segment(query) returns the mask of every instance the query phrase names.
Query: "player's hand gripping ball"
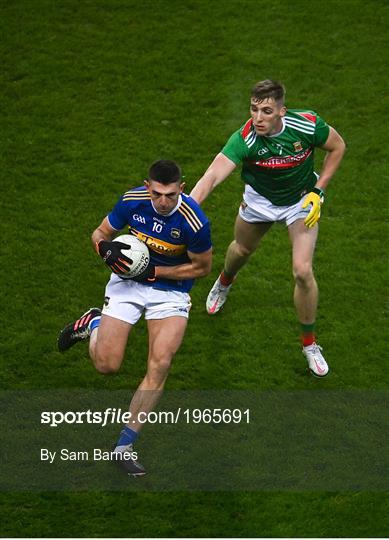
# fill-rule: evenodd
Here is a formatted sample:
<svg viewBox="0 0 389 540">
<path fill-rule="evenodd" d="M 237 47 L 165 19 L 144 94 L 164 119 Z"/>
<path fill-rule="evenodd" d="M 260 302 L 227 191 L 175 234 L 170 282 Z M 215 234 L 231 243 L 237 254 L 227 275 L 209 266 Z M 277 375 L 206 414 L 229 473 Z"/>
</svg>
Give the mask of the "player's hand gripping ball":
<svg viewBox="0 0 389 540">
<path fill-rule="evenodd" d="M 139 240 L 134 235 L 120 235 L 111 242 L 102 240 L 97 245 L 98 252 L 105 262 L 115 274 L 127 278 L 134 278 L 143 274 L 150 265 L 150 256 L 148 248 L 145 243 Z"/>
</svg>

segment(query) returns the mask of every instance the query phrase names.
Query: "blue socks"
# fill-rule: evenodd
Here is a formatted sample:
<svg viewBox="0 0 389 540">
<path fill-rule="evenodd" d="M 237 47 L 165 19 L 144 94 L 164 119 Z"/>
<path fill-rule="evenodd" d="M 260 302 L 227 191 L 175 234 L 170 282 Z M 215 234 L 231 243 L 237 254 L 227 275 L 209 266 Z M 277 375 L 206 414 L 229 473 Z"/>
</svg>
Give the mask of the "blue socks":
<svg viewBox="0 0 389 540">
<path fill-rule="evenodd" d="M 93 330 L 99 326 L 100 322 L 101 316 L 97 316 L 91 320 L 89 324 L 89 328 L 90 334 L 91 334 Z"/>
<path fill-rule="evenodd" d="M 135 442 L 138 436 L 138 433 L 130 428 L 126 426 L 125 426 L 123 430 L 121 431 L 119 441 L 118 439 L 117 446 L 126 446 Z"/>
</svg>

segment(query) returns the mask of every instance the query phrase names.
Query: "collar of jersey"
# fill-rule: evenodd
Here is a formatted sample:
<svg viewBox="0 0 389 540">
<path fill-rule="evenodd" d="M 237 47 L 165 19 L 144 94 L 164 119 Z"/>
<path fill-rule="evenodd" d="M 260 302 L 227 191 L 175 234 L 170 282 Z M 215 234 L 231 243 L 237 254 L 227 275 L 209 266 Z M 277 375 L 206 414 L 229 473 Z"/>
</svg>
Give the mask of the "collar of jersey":
<svg viewBox="0 0 389 540">
<path fill-rule="evenodd" d="M 178 209 L 182 202 L 182 197 L 180 194 L 178 200 L 177 204 L 172 211 L 168 214 L 160 214 L 156 209 L 154 205 L 152 200 L 150 200 L 152 206 L 154 211 L 159 215 L 160 215 L 163 217 L 169 217 Z"/>
<path fill-rule="evenodd" d="M 282 122 L 282 127 L 280 131 L 274 134 L 270 135 L 268 135 L 269 138 L 274 137 L 276 137 L 283 133 L 283 132 L 285 128 L 285 121 L 284 117 L 281 118 Z"/>
</svg>

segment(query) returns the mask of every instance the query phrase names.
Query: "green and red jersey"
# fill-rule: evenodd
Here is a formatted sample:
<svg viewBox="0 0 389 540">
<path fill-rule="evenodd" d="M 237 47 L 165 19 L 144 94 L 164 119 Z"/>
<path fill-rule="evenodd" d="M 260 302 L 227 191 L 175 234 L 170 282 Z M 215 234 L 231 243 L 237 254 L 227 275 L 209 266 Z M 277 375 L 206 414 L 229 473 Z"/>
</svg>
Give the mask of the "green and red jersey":
<svg viewBox="0 0 389 540">
<path fill-rule="evenodd" d="M 297 203 L 305 193 L 309 192 L 316 184 L 317 178 L 314 172 L 314 148 L 325 143 L 329 134 L 329 127 L 321 117 L 312 111 L 288 110 L 286 114 L 282 119 L 282 128 L 280 132 L 270 136 L 263 136 L 257 135 L 251 118 L 232 135 L 221 152 L 236 164 L 242 163 L 241 177 L 244 182 L 248 184 L 257 192 L 271 201 L 276 206 L 288 206 Z"/>
</svg>

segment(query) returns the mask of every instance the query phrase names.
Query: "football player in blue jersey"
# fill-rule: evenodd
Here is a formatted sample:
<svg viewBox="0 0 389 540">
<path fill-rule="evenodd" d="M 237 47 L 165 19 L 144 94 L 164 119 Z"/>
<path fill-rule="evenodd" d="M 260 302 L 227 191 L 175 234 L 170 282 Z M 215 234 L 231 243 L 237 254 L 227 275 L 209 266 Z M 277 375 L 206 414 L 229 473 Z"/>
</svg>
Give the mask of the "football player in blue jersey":
<svg viewBox="0 0 389 540">
<path fill-rule="evenodd" d="M 62 330 L 58 339 L 58 349 L 63 352 L 79 341 L 89 339 L 89 354 L 97 370 L 103 374 L 117 373 L 123 360 L 129 335 L 133 326 L 143 313 L 147 322 L 149 337 L 149 350 L 146 374 L 134 395 L 130 405 L 131 421 L 122 431 L 114 449 L 114 453 L 124 457 L 119 462 L 129 475 L 145 475 L 145 469 L 132 457 L 134 445 L 146 414 L 153 409 L 161 395 L 173 357 L 180 346 L 186 329 L 191 302 L 189 293 L 195 278 L 205 276 L 211 272 L 212 249 L 208 219 L 195 201 L 183 193 L 184 185 L 178 165 L 173 161 L 159 160 L 150 167 L 148 178 L 143 186 L 127 191 L 92 234 L 92 240 L 97 252 L 113 272 L 105 290 L 104 309 L 92 308 Z M 150 252 L 150 263 L 141 275 L 131 279 L 118 276 L 117 263 L 123 266 L 128 260 L 121 251 L 127 245 L 111 241 L 126 225 L 129 231 L 147 244 Z"/>
</svg>

